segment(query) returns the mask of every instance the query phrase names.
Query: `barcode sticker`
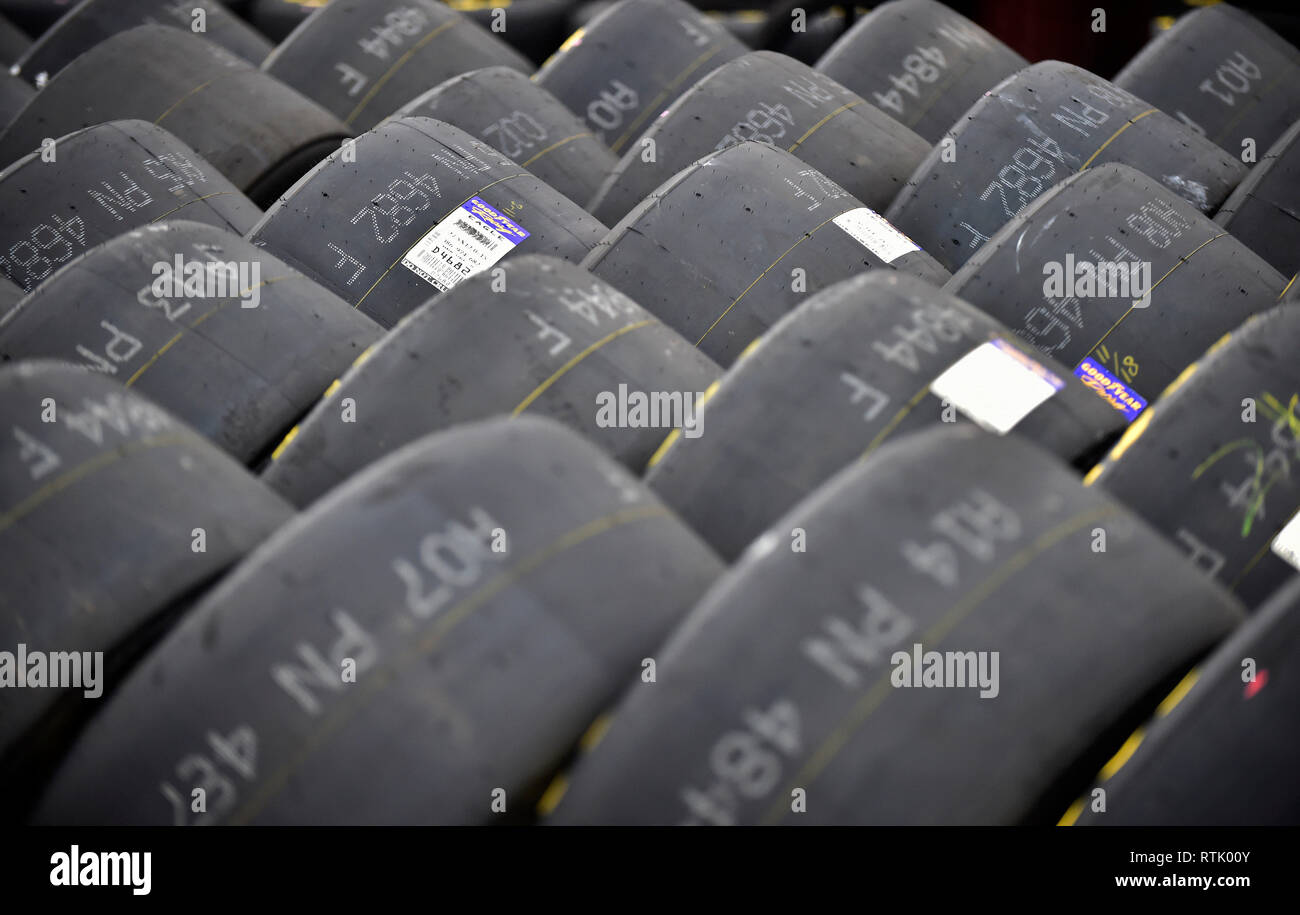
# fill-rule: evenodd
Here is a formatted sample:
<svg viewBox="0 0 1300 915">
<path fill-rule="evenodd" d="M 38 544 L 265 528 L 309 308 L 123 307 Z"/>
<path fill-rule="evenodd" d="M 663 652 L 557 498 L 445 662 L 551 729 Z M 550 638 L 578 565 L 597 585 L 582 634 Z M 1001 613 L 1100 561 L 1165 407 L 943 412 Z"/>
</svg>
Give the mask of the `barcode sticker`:
<svg viewBox="0 0 1300 915">
<path fill-rule="evenodd" d="M 834 218 L 835 224 L 887 264 L 909 253 L 920 250 L 919 246 L 870 208 L 860 207 L 846 212 Z"/>
<path fill-rule="evenodd" d="M 1297 513 L 1283 529 L 1277 534 L 1272 543 L 1271 548 L 1274 553 L 1300 571 L 1300 513 Z"/>
<path fill-rule="evenodd" d="M 529 237 L 530 233 L 478 197 L 472 197 L 425 234 L 402 258 L 403 265 L 443 292 L 464 280 L 493 266 L 516 245 Z"/>
<path fill-rule="evenodd" d="M 952 365 L 931 383 L 930 390 L 936 396 L 950 403 L 977 424 L 999 434 L 1006 434 L 1027 415 L 1065 386 L 1063 380 L 1004 340 L 995 338 L 980 345 Z"/>
</svg>

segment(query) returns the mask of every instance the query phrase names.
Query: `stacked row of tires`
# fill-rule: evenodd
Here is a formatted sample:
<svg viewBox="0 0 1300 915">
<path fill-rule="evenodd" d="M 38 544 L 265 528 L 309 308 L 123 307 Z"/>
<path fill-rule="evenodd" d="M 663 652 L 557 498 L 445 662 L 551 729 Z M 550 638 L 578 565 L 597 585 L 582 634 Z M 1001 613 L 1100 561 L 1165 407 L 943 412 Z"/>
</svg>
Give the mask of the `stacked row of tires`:
<svg viewBox="0 0 1300 915">
<path fill-rule="evenodd" d="M 82 0 L 27 46 L 0 31 L 15 96 L 0 143 L 0 674 L 0 812 L 33 823 L 1255 823 L 1300 821 L 1300 743 L 1291 722 L 1300 683 L 1300 319 L 1293 276 L 1300 265 L 1300 53 L 1245 13 L 1222 4 L 1195 10 L 1157 38 L 1112 81 L 1056 61 L 1031 64 L 972 22 L 932 0 L 892 0 L 861 18 L 812 65 L 743 42 L 682 0 L 621 0 L 597 13 L 536 69 L 538 25 L 511 23 L 551 3 L 484 8 L 478 21 L 436 0 L 330 0 L 283 28 L 284 3 Z M 1133 265 L 1132 284 L 1100 283 L 1101 264 Z"/>
</svg>

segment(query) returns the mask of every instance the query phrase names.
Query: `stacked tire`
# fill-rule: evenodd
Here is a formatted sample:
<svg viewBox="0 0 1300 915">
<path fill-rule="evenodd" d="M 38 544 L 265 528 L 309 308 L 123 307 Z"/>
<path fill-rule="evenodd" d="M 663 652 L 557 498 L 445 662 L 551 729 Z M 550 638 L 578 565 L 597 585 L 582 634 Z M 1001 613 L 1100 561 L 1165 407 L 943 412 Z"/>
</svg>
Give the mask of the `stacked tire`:
<svg viewBox="0 0 1300 915">
<path fill-rule="evenodd" d="M 1162 31 L 1118 74 L 1094 74 L 1063 61 L 1029 61 L 979 25 L 934 0 L 892 0 L 863 15 L 835 8 L 791 36 L 787 8 L 713 16 L 683 0 L 456 2 L 82 0 L 54 18 L 25 2 L 0 3 L 0 54 L 11 67 L 0 95 L 0 819 L 49 825 L 348 824 L 1300 824 L 1294 727 L 1300 618 L 1300 151 L 1300 52 L 1245 12 L 1222 4 L 1197 9 Z"/>
</svg>

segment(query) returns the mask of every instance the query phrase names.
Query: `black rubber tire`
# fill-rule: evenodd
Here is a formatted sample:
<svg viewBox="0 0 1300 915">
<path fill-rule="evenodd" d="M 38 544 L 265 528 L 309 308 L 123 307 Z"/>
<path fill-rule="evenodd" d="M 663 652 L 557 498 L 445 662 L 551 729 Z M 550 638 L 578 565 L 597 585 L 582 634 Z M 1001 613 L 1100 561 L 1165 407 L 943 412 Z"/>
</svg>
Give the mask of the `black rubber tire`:
<svg viewBox="0 0 1300 915">
<path fill-rule="evenodd" d="M 573 0 L 448 0 L 447 5 L 488 30 L 525 56 L 533 65 L 540 65 L 564 40 L 570 32 L 569 17 L 575 4 Z M 500 21 L 500 31 L 494 31 L 496 9 L 504 10 L 505 16 Z"/>
<path fill-rule="evenodd" d="M 891 266 L 941 285 L 949 276 L 942 267 L 839 186 L 786 151 L 762 143 L 746 141 L 699 160 L 663 184 L 616 225 L 581 264 L 634 299 L 726 368 L 749 343 L 810 294 L 866 268 Z M 843 221 L 856 228 L 866 224 L 874 250 L 842 228 Z"/>
<path fill-rule="evenodd" d="M 8 312 L 21 300 L 24 294 L 22 289 L 5 277 L 0 276 L 0 322 Z"/>
<path fill-rule="evenodd" d="M 757 136 L 797 156 L 870 207 L 883 211 L 930 149 L 927 142 L 848 90 L 791 58 L 770 52 L 753 52 L 726 63 L 698 82 L 653 122 L 637 141 L 631 144 L 588 208 L 601 220 L 612 226 L 661 184 L 702 156 Z M 654 162 L 642 160 L 653 149 Z"/>
<path fill-rule="evenodd" d="M 529 171 L 577 204 L 587 204 L 619 159 L 559 100 L 518 71 L 508 67 L 490 67 L 465 73 L 449 79 L 400 108 L 389 120 L 415 116 L 434 118 L 453 125 L 478 138 Z"/>
<path fill-rule="evenodd" d="M 1115 84 L 1194 127 L 1234 156 L 1242 155 L 1244 139 L 1251 138 L 1258 150 L 1267 149 L 1300 115 L 1300 52 L 1254 17 L 1225 3 L 1190 11 L 1144 47 L 1114 79 Z"/>
<path fill-rule="evenodd" d="M 599 395 L 627 386 L 628 391 L 702 394 L 722 373 L 714 363 L 628 298 L 575 265 L 549 257 L 521 257 L 503 263 L 500 275 L 480 274 L 420 307 L 404 319 L 291 434 L 262 479 L 295 505 L 305 505 L 364 466 L 417 437 L 461 423 L 503 414 L 547 416 L 571 427 L 638 474 L 669 431 L 666 427 L 603 427 L 597 423 Z M 353 399 L 353 421 L 343 422 L 342 399 Z"/>
<path fill-rule="evenodd" d="M 1278 594 L 1215 651 L 1161 707 L 1157 718 L 1132 738 L 1137 748 L 1098 784 L 1105 790 L 1106 812 L 1093 811 L 1091 792 L 1086 798 L 1078 825 L 1238 826 L 1252 828 L 1300 824 L 1300 784 L 1294 776 L 1300 767 L 1300 738 L 1293 723 L 1300 700 L 1300 578 Z M 1245 678 L 1244 660 L 1254 660 L 1254 679 Z"/>
<path fill-rule="evenodd" d="M 514 163 L 461 130 L 433 119 L 414 117 L 390 122 L 357 138 L 351 162 L 341 149 L 320 163 L 271 208 L 248 236 L 256 245 L 266 247 L 388 328 L 443 289 L 403 265 L 403 258 L 439 226 L 461 218 L 462 207 L 477 197 L 531 234 L 508 249 L 505 258 L 522 253 L 545 253 L 576 262 L 606 233 L 606 228 L 581 208 Z M 422 207 L 404 205 L 418 195 L 424 198 Z M 396 197 L 399 184 L 409 189 Z M 404 209 L 411 215 L 397 218 Z"/>
<path fill-rule="evenodd" d="M 616 5 L 618 0 L 581 0 L 569 14 L 569 25 L 572 32 L 580 29 L 585 29 L 598 16 Z"/>
<path fill-rule="evenodd" d="M 717 4 L 711 3 L 707 14 L 750 49 L 759 49 L 758 41 L 760 34 L 766 30 L 770 23 L 766 10 L 757 8 L 730 10 L 717 9 Z M 579 9 L 598 5 L 590 2 Z M 577 27 L 586 23 L 577 23 Z"/>
<path fill-rule="evenodd" d="M 0 321 L 0 360 L 51 358 L 82 364 L 139 391 L 246 464 L 265 458 L 289 428 L 317 402 L 325 389 L 383 334 L 377 324 L 268 253 L 221 229 L 190 222 L 168 222 L 132 232 L 87 252 L 62 268 Z M 223 298 L 158 296 L 154 291 L 158 264 L 172 265 L 178 256 L 186 263 L 222 262 L 256 266 L 256 307 L 242 308 L 243 285 Z"/>
<path fill-rule="evenodd" d="M 274 50 L 263 66 L 263 71 L 318 102 L 356 132 L 368 130 L 397 108 L 437 84 L 466 71 L 496 65 L 513 67 L 526 75 L 533 72 L 532 64 L 505 42 L 439 0 L 334 0 L 314 13 Z"/>
<path fill-rule="evenodd" d="M 537 73 L 534 80 L 557 97 L 616 153 L 621 155 L 654 118 L 709 71 L 749 51 L 724 28 L 681 0 L 621 0 L 571 35 Z"/>
<path fill-rule="evenodd" d="M 43 139 L 111 120 L 137 118 L 162 126 L 194 149 L 262 207 L 267 205 L 314 163 L 349 135 L 346 128 L 322 108 L 211 42 L 191 33 L 165 26 L 143 26 L 113 35 L 66 67 L 48 83 L 0 136 L 0 162 L 10 162 L 38 147 Z"/>
<path fill-rule="evenodd" d="M 30 362 L 0 368 L 0 413 L 7 427 L 0 452 L 0 556 L 0 645 L 12 652 L 20 642 L 33 651 L 103 651 L 105 667 L 116 666 L 116 656 L 137 654 L 154 617 L 241 557 L 291 516 L 291 509 L 230 458 L 161 409 L 98 374 L 55 362 Z M 43 755 L 49 750 L 29 734 L 68 690 L 6 688 L 0 691 L 0 755 L 3 767 L 23 767 L 30 754 Z M 22 799 L 8 793 L 16 787 L 6 779 L 3 807 Z M 83 716 L 92 702 L 77 694 L 73 704 Z M 205 532 L 205 551 L 194 552 L 198 528 Z M 112 684 L 99 683 L 106 696 Z"/>
<path fill-rule="evenodd" d="M 0 272 L 28 292 L 77 255 L 124 232 L 168 218 L 186 218 L 243 234 L 253 226 L 262 212 L 213 165 L 164 129 L 139 120 L 109 122 L 61 137 L 52 147 L 53 161 L 46 161 L 38 150 L 0 172 L 0 210 L 6 217 L 0 224 Z"/>
<path fill-rule="evenodd" d="M 1013 431 L 1086 470 L 1127 425 L 1124 417 L 1062 366 L 1046 358 L 978 310 L 916 278 L 894 271 L 873 271 L 835 284 L 810 298 L 770 329 L 724 377 L 706 403 L 699 437 L 675 436 L 658 454 L 646 478 L 651 487 L 729 561 L 767 527 L 841 468 L 870 454 L 893 437 L 942 422 L 947 411 L 953 420 L 966 421 L 965 412 L 945 410 L 946 401 L 930 390 L 930 383 L 978 348 L 1001 339 L 1062 386 L 1015 423 Z"/>
<path fill-rule="evenodd" d="M 90 50 L 110 36 L 141 25 L 165 23 L 186 31 L 193 31 L 193 11 L 204 11 L 206 27 L 201 35 L 255 66 L 271 52 L 272 46 L 265 38 L 215 0 L 188 0 L 183 6 L 172 0 L 82 0 L 41 36 L 15 64 L 15 74 L 39 86 L 82 54 Z"/>
<path fill-rule="evenodd" d="M 494 9 L 505 9 L 507 16 L 499 37 L 538 65 L 560 44 L 571 29 L 568 22 L 574 5 L 570 0 L 501 0 L 487 4 L 479 0 L 451 0 L 445 4 L 485 28 L 492 29 Z M 247 15 L 261 31 L 278 42 L 284 39 L 310 14 L 325 4 L 326 0 L 254 0 Z"/>
<path fill-rule="evenodd" d="M 174 767 L 190 752 L 209 753 L 206 732 L 244 728 L 256 738 L 257 768 L 248 780 L 227 770 L 238 794 L 224 799 L 209 791 L 206 820 L 225 823 L 312 824 L 469 823 L 528 819 L 547 778 L 644 659 L 722 571 L 718 558 L 631 476 L 583 439 L 546 420 L 529 419 L 478 424 L 418 441 L 349 481 L 285 528 L 222 583 L 138 669 L 79 741 L 37 814 L 42 822 L 170 823 L 173 813 L 158 785 L 187 777 Z M 318 656 L 326 677 L 347 656 L 357 663 L 356 683 L 320 681 L 302 661 Z M 494 789 L 504 790 L 505 813 L 492 812 Z M 492 553 L 493 530 L 501 531 L 507 551 Z"/>
<path fill-rule="evenodd" d="M 934 0 L 895 0 L 880 5 L 861 19 L 817 61 L 816 68 L 878 106 L 931 143 L 937 143 L 947 129 L 989 89 L 1029 63 L 972 21 Z M 906 67 L 910 58 L 916 58 L 922 64 L 911 68 L 921 73 L 938 72 L 926 83 Z"/>
<path fill-rule="evenodd" d="M 1215 221 L 1284 274 L 1293 275 L 1300 266 L 1300 142 L 1300 120 L 1277 141 L 1216 213 Z"/>
<path fill-rule="evenodd" d="M 253 25 L 273 42 L 278 44 L 287 38 L 309 15 L 327 4 L 330 0 L 252 0 L 245 15 Z"/>
<path fill-rule="evenodd" d="M 735 11 L 719 11 L 720 4 L 713 0 L 705 4 L 712 10 L 709 14 L 751 48 L 778 52 L 811 66 L 826 53 L 835 42 L 843 36 L 852 24 L 843 7 L 837 6 L 815 10 L 805 9 L 802 0 L 787 0 L 764 9 L 743 8 L 753 4 L 748 0 L 738 0 Z M 793 31 L 794 20 L 792 14 L 797 8 L 804 11 L 804 31 Z"/>
<path fill-rule="evenodd" d="M 957 270 L 989 237 L 1043 192 L 1076 172 L 1107 162 L 1120 162 L 1142 171 L 1207 215 L 1213 214 L 1247 173 L 1246 165 L 1184 125 L 1086 70 L 1051 60 L 1028 67 L 989 91 L 950 129 L 943 144 L 934 148 L 884 215 L 951 270 Z"/>
<path fill-rule="evenodd" d="M 8 124 L 29 104 L 36 93 L 34 89 L 21 79 L 6 72 L 0 72 L 0 129 Z"/>
<path fill-rule="evenodd" d="M 1250 606 L 1258 605 L 1298 570 L 1269 549 L 1300 507 L 1300 329 L 1300 309 L 1285 304 L 1252 319 L 1214 345 L 1206 357 L 1188 367 L 1175 384 L 1127 434 L 1089 476 L 1187 551 L 1189 561 L 1213 576 Z"/>
<path fill-rule="evenodd" d="M 1106 371 L 1136 397 L 1133 416 L 1217 339 L 1253 314 L 1273 306 L 1286 280 L 1251 251 L 1158 182 L 1126 166 L 1112 163 L 1081 172 L 1046 192 L 994 234 L 954 276 L 946 288 L 980 308 L 1078 373 L 1087 372 L 1082 363 L 1107 365 Z M 1084 298 L 1047 295 L 1045 266 L 1053 262 L 1065 270 L 1067 254 L 1079 262 L 1149 263 L 1152 288 L 1146 309 L 1134 309 L 1135 295 Z"/>
<path fill-rule="evenodd" d="M 21 30 L 6 18 L 0 15 L 0 63 L 6 67 L 15 63 L 26 51 L 31 44 L 31 39 Z"/>
<path fill-rule="evenodd" d="M 1068 468 L 1015 436 L 993 437 L 972 426 L 953 426 L 908 435 L 837 476 L 774 525 L 711 590 L 658 654 L 658 683 L 630 685 L 596 749 L 578 763 L 553 821 L 560 823 L 773 822 L 809 824 L 999 824 L 1048 821 L 1073 799 L 1123 735 L 1153 707 L 1155 695 L 1243 617 L 1238 603 L 1190 569 L 1162 539 L 1100 492 L 1083 488 Z M 917 644 L 925 651 L 998 652 L 997 697 L 980 698 L 980 689 L 909 689 L 894 650 L 911 657 Z M 1106 552 L 1093 552 L 1099 529 L 1107 534 Z M 803 791 L 807 810 L 795 813 L 796 790 Z M 805 552 L 791 549 L 800 530 L 806 535 Z"/>
</svg>

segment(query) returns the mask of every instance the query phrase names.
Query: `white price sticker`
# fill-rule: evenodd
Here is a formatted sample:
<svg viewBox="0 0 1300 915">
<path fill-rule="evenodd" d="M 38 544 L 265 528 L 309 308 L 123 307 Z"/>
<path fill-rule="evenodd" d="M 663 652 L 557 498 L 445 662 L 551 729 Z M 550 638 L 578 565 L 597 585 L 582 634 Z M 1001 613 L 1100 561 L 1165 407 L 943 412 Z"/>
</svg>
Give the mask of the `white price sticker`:
<svg viewBox="0 0 1300 915">
<path fill-rule="evenodd" d="M 919 246 L 870 208 L 861 207 L 846 212 L 834 218 L 835 224 L 887 264 L 911 252 L 920 250 Z"/>
<path fill-rule="evenodd" d="M 478 197 L 473 197 L 446 217 L 420 239 L 402 258 L 403 265 L 442 291 L 446 291 L 464 280 L 493 266 L 516 245 L 531 234 Z"/>
<path fill-rule="evenodd" d="M 931 383 L 930 390 L 936 396 L 950 403 L 978 425 L 1000 434 L 1005 434 L 1027 415 L 1066 385 L 1064 381 L 1002 339 L 994 339 L 980 345 L 952 365 Z"/>
<path fill-rule="evenodd" d="M 1272 542 L 1271 549 L 1275 554 L 1295 568 L 1300 571 L 1300 513 L 1297 513 L 1290 521 L 1277 535 Z"/>
</svg>

